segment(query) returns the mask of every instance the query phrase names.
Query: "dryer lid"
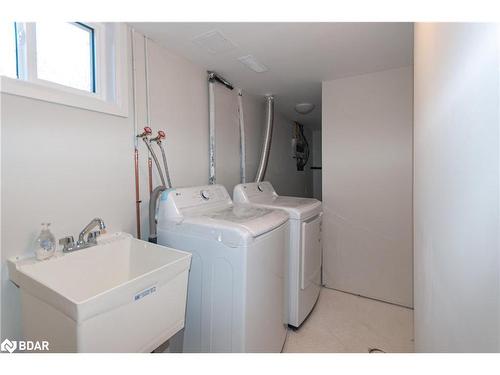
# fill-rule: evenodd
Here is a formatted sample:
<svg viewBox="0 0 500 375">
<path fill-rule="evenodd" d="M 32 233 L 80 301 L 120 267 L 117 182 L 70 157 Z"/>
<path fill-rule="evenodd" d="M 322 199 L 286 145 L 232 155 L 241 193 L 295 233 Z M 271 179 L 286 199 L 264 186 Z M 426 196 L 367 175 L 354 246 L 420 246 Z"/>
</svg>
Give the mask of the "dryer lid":
<svg viewBox="0 0 500 375">
<path fill-rule="evenodd" d="M 236 227 L 244 229 L 251 233 L 252 237 L 257 237 L 274 229 L 287 221 L 288 219 L 287 215 L 283 212 L 265 208 L 249 207 L 241 205 L 235 205 L 235 206 L 218 211 L 208 212 L 201 215 L 202 218 L 207 218 L 210 224 L 221 228 L 228 227 Z"/>
<path fill-rule="evenodd" d="M 280 209 L 286 211 L 292 219 L 304 220 L 310 217 L 318 215 L 322 210 L 322 204 L 319 200 L 311 198 L 294 197 L 288 196 L 279 196 L 269 182 L 241 184 L 234 187 L 233 199 L 235 203 L 243 203 L 258 207 L 274 209 Z"/>
</svg>

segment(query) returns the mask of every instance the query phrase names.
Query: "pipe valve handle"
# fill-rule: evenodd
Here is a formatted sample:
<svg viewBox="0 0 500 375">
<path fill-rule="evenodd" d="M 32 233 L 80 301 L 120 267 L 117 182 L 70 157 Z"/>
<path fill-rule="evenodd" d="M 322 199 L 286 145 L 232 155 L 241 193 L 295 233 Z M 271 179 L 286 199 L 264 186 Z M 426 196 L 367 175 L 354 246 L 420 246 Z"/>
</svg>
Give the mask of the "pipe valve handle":
<svg viewBox="0 0 500 375">
<path fill-rule="evenodd" d="M 146 126 L 141 134 L 138 134 L 137 137 L 145 138 L 149 137 L 152 133 L 152 129 L 150 127 Z"/>
<path fill-rule="evenodd" d="M 159 130 L 158 133 L 158 138 L 161 139 L 165 139 L 166 137 L 166 135 L 164 131 L 163 130 Z"/>
</svg>

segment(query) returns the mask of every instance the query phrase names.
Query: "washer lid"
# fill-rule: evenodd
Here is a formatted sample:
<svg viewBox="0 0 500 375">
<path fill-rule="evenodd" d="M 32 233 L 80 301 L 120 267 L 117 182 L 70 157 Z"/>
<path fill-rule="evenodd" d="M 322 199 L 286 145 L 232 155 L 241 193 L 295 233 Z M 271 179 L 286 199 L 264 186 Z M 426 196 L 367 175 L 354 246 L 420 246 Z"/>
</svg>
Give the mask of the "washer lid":
<svg viewBox="0 0 500 375">
<path fill-rule="evenodd" d="M 233 198 L 235 203 L 243 203 L 258 207 L 284 210 L 291 216 L 289 218 L 301 220 L 317 215 L 322 211 L 322 203 L 318 199 L 284 196 L 279 196 L 269 182 L 241 184 L 234 187 Z"/>
<path fill-rule="evenodd" d="M 233 204 L 225 188 L 220 185 L 206 185 L 204 186 L 169 189 L 162 194 L 157 214 L 158 230 L 165 230 L 172 231 L 178 234 L 183 233 L 184 235 L 202 237 L 208 240 L 217 240 L 233 247 L 247 244 L 255 238 L 276 228 L 288 221 L 288 216 L 285 212 L 274 209 L 258 208 Z"/>
<path fill-rule="evenodd" d="M 252 237 L 256 237 L 272 230 L 286 222 L 288 220 L 288 216 L 282 211 L 263 208 L 251 207 L 240 205 L 235 205 L 233 207 L 218 211 L 203 213 L 200 218 L 209 219 L 205 221 L 214 227 L 225 228 L 235 227 L 239 229 L 243 229 L 251 233 Z"/>
<path fill-rule="evenodd" d="M 165 230 L 188 236 L 202 238 L 208 241 L 217 241 L 223 243 L 229 247 L 235 247 L 248 246 L 253 240 L 259 236 L 272 231 L 288 221 L 288 215 L 285 211 L 251 207 L 242 205 L 228 208 L 208 210 L 204 212 L 193 212 L 185 216 L 179 220 L 164 220 L 160 217 L 158 221 L 158 231 Z"/>
</svg>

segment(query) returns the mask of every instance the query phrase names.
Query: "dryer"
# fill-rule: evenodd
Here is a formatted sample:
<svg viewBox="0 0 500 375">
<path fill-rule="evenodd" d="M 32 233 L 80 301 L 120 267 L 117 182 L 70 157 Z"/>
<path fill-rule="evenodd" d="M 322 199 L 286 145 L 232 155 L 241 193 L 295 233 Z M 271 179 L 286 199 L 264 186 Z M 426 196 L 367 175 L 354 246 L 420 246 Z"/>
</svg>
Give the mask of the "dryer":
<svg viewBox="0 0 500 375">
<path fill-rule="evenodd" d="M 312 310 L 319 296 L 321 285 L 322 247 L 322 201 L 310 198 L 279 196 L 269 182 L 260 182 L 258 183 L 249 183 L 236 185 L 233 192 L 233 199 L 236 204 L 244 204 L 254 207 L 273 209 L 280 209 L 288 213 L 290 220 L 290 234 L 288 257 L 287 297 L 288 301 L 288 324 L 294 327 L 299 327 Z"/>
<path fill-rule="evenodd" d="M 157 217 L 158 221 L 158 243 L 192 253 L 192 261 L 189 276 L 186 315 L 183 343 L 183 352 L 281 352 L 286 334 L 285 257 L 288 240 L 288 216 L 283 211 L 234 205 L 226 189 L 219 184 L 206 186 L 170 189 L 161 194 Z"/>
</svg>

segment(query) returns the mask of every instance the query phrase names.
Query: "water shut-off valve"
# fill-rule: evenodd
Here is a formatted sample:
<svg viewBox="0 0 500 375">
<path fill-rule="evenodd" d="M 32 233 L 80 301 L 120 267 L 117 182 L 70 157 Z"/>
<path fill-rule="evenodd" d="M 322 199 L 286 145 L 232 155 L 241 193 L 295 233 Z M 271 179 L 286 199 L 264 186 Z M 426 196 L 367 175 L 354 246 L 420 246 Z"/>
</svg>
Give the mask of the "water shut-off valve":
<svg viewBox="0 0 500 375">
<path fill-rule="evenodd" d="M 164 140 L 166 137 L 166 135 L 164 131 L 163 130 L 159 130 L 156 137 L 152 138 L 151 137 L 151 141 L 156 141 L 159 145 L 163 139 Z"/>
<path fill-rule="evenodd" d="M 143 133 L 138 134 L 137 136 L 138 138 L 142 138 L 144 139 L 148 137 L 152 134 L 152 130 L 149 126 L 145 126 L 147 127 L 144 127 Z"/>
</svg>

